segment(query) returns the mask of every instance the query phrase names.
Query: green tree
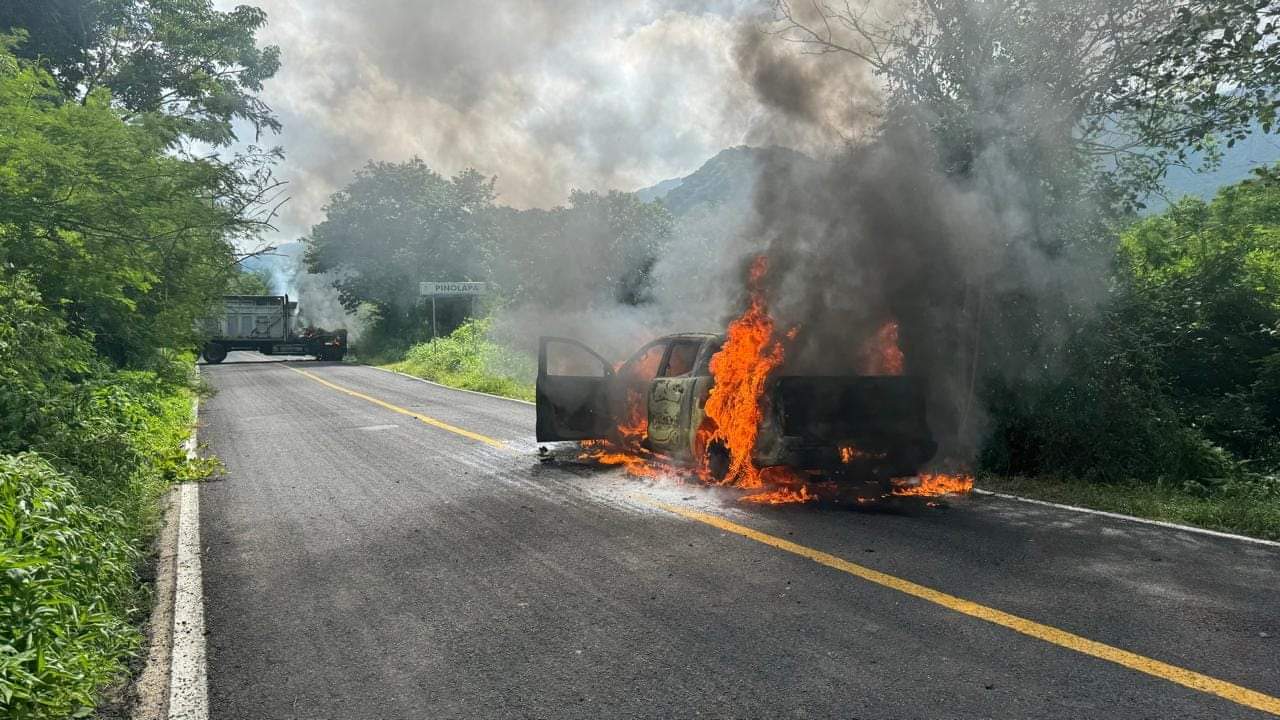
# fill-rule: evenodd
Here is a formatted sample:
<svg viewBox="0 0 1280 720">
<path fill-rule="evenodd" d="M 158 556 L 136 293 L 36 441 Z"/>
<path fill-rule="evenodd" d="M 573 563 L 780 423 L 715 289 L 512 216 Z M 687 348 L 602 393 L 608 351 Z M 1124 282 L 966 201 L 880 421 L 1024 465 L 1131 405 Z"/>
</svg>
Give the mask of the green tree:
<svg viewBox="0 0 1280 720">
<path fill-rule="evenodd" d="M 417 288 L 420 281 L 459 281 L 488 279 L 488 260 L 494 245 L 489 211 L 494 201 L 493 181 L 470 169 L 448 179 L 433 171 L 419 158 L 401 163 L 371 162 L 358 172 L 354 180 L 330 198 L 324 220 L 311 229 L 304 260 L 310 273 L 336 273 L 336 284 L 342 303 L 351 313 L 366 303 L 376 308 L 382 334 L 404 344 L 420 338 L 427 330 Z"/>
<path fill-rule="evenodd" d="M 0 0 L 0 33 L 16 33 L 19 39 L 13 51 L 51 74 L 63 98 L 82 104 L 109 102 L 127 123 L 145 128 L 172 155 L 195 161 L 208 168 L 208 199 L 233 212 L 238 222 L 226 232 L 249 237 L 270 224 L 283 198 L 282 183 L 273 176 L 272 167 L 283 155 L 281 148 L 258 146 L 264 132 L 274 133 L 281 127 L 270 107 L 259 97 L 264 83 L 279 69 L 279 48 L 257 46 L 255 35 L 266 23 L 265 12 L 245 4 L 223 13 L 207 0 Z M 233 153 L 225 149 L 238 139 L 236 128 L 247 125 L 253 129 L 252 143 Z M 217 154 L 192 151 L 194 141 L 223 149 Z"/>
<path fill-rule="evenodd" d="M 1258 171 L 1258 177 L 1224 189 L 1210 202 L 1188 197 L 1159 216 L 1145 218 L 1123 231 L 1114 271 L 1112 298 L 1103 311 L 1078 325 L 1060 373 L 1025 384 L 996 383 L 991 394 L 995 430 L 984 459 L 990 468 L 1004 472 L 1068 474 L 1105 480 L 1156 479 L 1202 493 L 1245 472 L 1273 473 L 1280 468 L 1280 277 L 1280 167 Z"/>
<path fill-rule="evenodd" d="M 235 140 L 234 121 L 247 121 L 257 132 L 279 130 L 279 123 L 268 106 L 258 97 L 263 83 L 279 69 L 279 48 L 256 46 L 254 35 L 267 22 L 263 10 L 243 4 L 227 12 L 215 10 L 211 0 L 0 0 L 0 30 L 23 30 L 27 37 L 18 49 L 19 56 L 38 61 L 55 77 L 64 96 L 84 102 L 100 88 L 109 89 L 114 103 L 127 110 L 127 119 L 144 118 L 172 139 L 191 138 L 220 146 Z"/>
<path fill-rule="evenodd" d="M 519 211 L 504 208 L 496 214 L 501 249 L 494 261 L 494 276 L 515 300 L 535 302 L 543 308 L 576 307 L 586 302 L 641 304 L 649 300 L 651 268 L 673 233 L 673 218 L 659 202 L 644 203 L 631 193 L 612 191 L 605 193 L 572 191 L 568 207 Z"/>
<path fill-rule="evenodd" d="M 219 163 L 179 158 L 166 151 L 166 141 L 142 125 L 124 123 L 105 90 L 96 91 L 81 103 L 65 103 L 49 76 L 0 51 L 0 175 L 0 265 L 27 274 L 47 304 L 66 317 L 73 331 L 90 336 L 98 350 L 118 362 L 147 362 L 159 348 L 179 346 L 192 339 L 194 319 L 204 313 L 223 288 L 235 265 L 229 235 L 251 229 L 236 199 L 227 197 L 223 189 L 236 182 L 235 171 Z"/>
<path fill-rule="evenodd" d="M 1157 188 L 1168 166 L 1184 162 L 1190 149 L 1206 151 L 1210 162 L 1219 143 L 1229 144 L 1246 135 L 1256 121 L 1266 133 L 1274 127 L 1278 107 L 1276 77 L 1280 77 L 1279 4 L 1264 0 L 913 0 L 896 21 L 885 21 L 868 3 L 792 3 L 776 0 L 779 34 L 818 53 L 841 53 L 870 66 L 889 82 L 889 112 L 900 119 L 905 114 L 925 122 L 950 172 L 966 175 L 991 149 L 998 149 L 1028 178 L 1047 183 L 1064 183 L 1061 192 L 1071 192 L 1081 170 L 1103 204 L 1132 205 Z"/>
<path fill-rule="evenodd" d="M 226 294 L 247 295 L 271 295 L 271 275 L 269 271 L 263 268 L 253 270 L 242 270 L 232 275 L 226 289 Z"/>
</svg>

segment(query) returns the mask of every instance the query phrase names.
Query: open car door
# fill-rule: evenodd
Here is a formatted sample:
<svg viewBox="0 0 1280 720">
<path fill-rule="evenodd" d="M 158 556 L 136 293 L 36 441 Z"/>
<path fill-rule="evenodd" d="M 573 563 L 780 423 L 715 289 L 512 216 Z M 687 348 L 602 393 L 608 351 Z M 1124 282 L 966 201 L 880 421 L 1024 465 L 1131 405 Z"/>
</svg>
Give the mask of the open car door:
<svg viewBox="0 0 1280 720">
<path fill-rule="evenodd" d="M 540 337 L 536 386 L 536 438 L 539 442 L 596 439 L 604 438 L 614 424 L 609 416 L 607 404 L 607 385 L 613 374 L 611 367 L 604 359 L 581 343 L 566 338 Z"/>
</svg>

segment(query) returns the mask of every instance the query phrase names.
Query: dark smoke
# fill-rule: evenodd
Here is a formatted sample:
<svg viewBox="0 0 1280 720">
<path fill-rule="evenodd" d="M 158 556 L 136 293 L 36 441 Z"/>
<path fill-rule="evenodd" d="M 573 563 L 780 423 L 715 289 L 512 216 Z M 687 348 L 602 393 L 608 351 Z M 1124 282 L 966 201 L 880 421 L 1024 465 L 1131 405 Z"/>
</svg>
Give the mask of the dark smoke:
<svg viewBox="0 0 1280 720">
<path fill-rule="evenodd" d="M 748 231 L 772 263 L 767 293 L 780 327 L 800 327 L 783 372 L 807 374 L 849 374 L 859 372 L 864 350 L 885 322 L 897 322 L 908 374 L 926 380 L 930 393 L 929 421 L 941 445 L 940 460 L 964 463 L 972 459 L 984 428 L 984 414 L 974 395 L 979 373 L 993 371 L 1014 375 L 1044 372 L 1064 339 L 1035 326 L 1038 307 L 1074 302 L 1087 304 L 1103 295 L 1099 258 L 1046 246 L 1035 209 L 1044 205 L 1031 178 L 1024 177 L 996 150 L 982 157 L 972 173 L 958 177 L 946 172 L 928 135 L 906 117 L 903 122 L 885 130 L 875 141 L 847 150 L 812 174 L 765 173 L 756 195 L 757 224 Z M 1007 357 L 992 354 L 1014 346 L 1022 351 Z"/>
</svg>

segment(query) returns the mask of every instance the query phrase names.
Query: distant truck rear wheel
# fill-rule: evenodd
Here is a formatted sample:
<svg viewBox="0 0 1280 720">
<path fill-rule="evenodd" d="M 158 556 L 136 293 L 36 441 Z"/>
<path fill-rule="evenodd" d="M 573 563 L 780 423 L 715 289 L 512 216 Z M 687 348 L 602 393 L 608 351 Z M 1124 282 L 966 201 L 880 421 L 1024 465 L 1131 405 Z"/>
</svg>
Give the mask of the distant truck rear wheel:
<svg viewBox="0 0 1280 720">
<path fill-rule="evenodd" d="M 228 352 L 226 347 L 219 343 L 208 343 L 204 348 L 202 354 L 206 362 L 212 364 L 217 364 L 223 362 L 227 356 Z"/>
</svg>

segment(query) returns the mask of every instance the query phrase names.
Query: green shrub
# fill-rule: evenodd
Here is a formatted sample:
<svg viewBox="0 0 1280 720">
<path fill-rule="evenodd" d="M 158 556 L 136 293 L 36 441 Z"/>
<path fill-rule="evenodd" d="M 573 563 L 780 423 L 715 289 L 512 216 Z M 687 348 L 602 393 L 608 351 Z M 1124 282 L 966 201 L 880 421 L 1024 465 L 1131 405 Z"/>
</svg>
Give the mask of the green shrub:
<svg viewBox="0 0 1280 720">
<path fill-rule="evenodd" d="M 36 454 L 0 455 L 0 705 L 6 717 L 61 718 L 84 715 L 93 708 L 95 691 L 122 671 L 121 658 L 134 651 L 141 639 L 131 622 L 141 599 L 133 570 L 141 555 L 130 541 L 125 518 L 116 511 L 86 504 L 72 482 Z"/>
<path fill-rule="evenodd" d="M 134 571 L 158 518 L 158 498 L 171 481 L 182 478 L 189 468 L 182 445 L 189 433 L 191 356 L 157 354 L 147 370 L 118 370 L 95 356 L 88 341 L 69 332 L 61 317 L 46 307 L 25 276 L 0 272 L 0 716 L 60 718 L 93 710 L 95 692 L 124 669 L 123 662 L 137 647 L 141 588 Z"/>
<path fill-rule="evenodd" d="M 156 497 L 184 470 L 186 459 L 180 447 L 189 430 L 191 356 L 157 357 L 150 370 L 117 370 L 93 356 L 89 342 L 69 333 L 59 316 L 47 309 L 24 276 L 0 276 L 0 453 L 38 452 L 73 481 L 86 504 L 109 507 L 122 513 L 129 524 L 132 540 L 141 540 L 154 518 Z"/>
<path fill-rule="evenodd" d="M 1259 170 L 1256 178 L 1223 189 L 1211 203 L 1190 197 L 1161 215 L 1142 219 L 1120 234 L 1110 298 L 1097 312 L 1074 317 L 1066 332 L 1071 340 L 1058 366 L 1036 378 L 1003 379 L 996 371 L 983 387 L 992 430 L 981 458 L 981 469 L 1004 475 L 1068 477 L 1092 482 L 1153 484 L 1194 497 L 1248 498 L 1272 492 L 1280 467 L 1280 259 L 1280 169 Z"/>
<path fill-rule="evenodd" d="M 464 323 L 448 336 L 412 346 L 406 353 L 403 360 L 389 366 L 394 369 L 451 386 L 528 400 L 533 400 L 534 389 L 530 381 L 536 371 L 533 359 L 510 350 L 487 339 L 489 319 L 474 319 Z"/>
</svg>

